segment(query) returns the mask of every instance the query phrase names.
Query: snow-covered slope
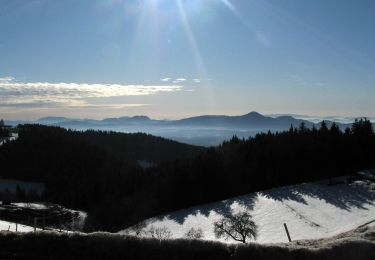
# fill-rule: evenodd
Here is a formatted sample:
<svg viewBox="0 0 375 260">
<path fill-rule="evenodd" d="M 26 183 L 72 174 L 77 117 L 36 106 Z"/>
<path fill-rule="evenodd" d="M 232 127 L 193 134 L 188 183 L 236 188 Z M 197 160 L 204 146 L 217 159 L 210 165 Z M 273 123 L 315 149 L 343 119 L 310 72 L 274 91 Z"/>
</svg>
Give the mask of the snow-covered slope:
<svg viewBox="0 0 375 260">
<path fill-rule="evenodd" d="M 367 181 L 358 181 L 348 184 L 343 182 L 332 185 L 332 182 L 322 181 L 321 182 L 309 183 L 273 189 L 233 198 L 223 201 L 182 210 L 165 215 L 146 220 L 142 231 L 148 231 L 151 227 L 156 228 L 167 227 L 171 232 L 173 238 L 182 238 L 191 227 L 203 229 L 203 239 L 216 240 L 213 230 L 213 223 L 222 216 L 244 210 L 249 211 L 258 227 L 258 237 L 256 242 L 263 243 L 288 242 L 283 223 L 288 225 L 292 240 L 311 239 L 328 237 L 348 231 L 375 219 L 375 184 Z M 134 234 L 134 229 L 128 229 L 120 232 Z M 235 242 L 229 240 L 226 242 Z"/>
<path fill-rule="evenodd" d="M 4 221 L 0 220 L 0 231 L 10 231 L 15 232 L 16 230 L 16 225 L 17 224 L 6 221 Z M 22 225 L 18 224 L 17 227 L 17 232 L 29 232 L 34 231 L 34 228 L 30 226 Z M 40 230 L 39 228 L 38 230 Z"/>
</svg>

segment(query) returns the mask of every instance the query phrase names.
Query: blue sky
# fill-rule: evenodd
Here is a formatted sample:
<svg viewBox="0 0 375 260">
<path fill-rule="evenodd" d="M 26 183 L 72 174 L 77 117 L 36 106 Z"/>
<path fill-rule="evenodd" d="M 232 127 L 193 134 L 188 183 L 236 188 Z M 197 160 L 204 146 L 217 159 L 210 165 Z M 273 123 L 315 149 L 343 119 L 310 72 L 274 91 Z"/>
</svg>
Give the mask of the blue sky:
<svg viewBox="0 0 375 260">
<path fill-rule="evenodd" d="M 157 118 L 177 118 L 202 114 L 244 114 L 254 110 L 265 114 L 288 113 L 321 116 L 364 116 L 375 117 L 375 0 L 317 0 L 313 1 L 291 0 L 71 0 L 0 0 L 0 117 L 11 119 L 32 119 L 50 115 L 86 118 L 98 118 L 142 114 Z"/>
</svg>

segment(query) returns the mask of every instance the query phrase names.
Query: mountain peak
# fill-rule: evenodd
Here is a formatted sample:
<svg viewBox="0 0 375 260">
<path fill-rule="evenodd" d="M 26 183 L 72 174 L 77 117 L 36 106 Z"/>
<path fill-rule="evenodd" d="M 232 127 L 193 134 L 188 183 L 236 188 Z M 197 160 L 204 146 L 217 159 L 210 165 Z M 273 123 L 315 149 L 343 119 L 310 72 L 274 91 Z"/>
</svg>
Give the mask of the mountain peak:
<svg viewBox="0 0 375 260">
<path fill-rule="evenodd" d="M 131 119 L 136 120 L 140 120 L 147 121 L 152 120 L 147 116 L 142 115 L 140 116 L 135 116 L 131 117 Z"/>
<path fill-rule="evenodd" d="M 264 116 L 257 112 L 255 111 L 253 111 L 249 113 L 243 116 L 246 116 L 244 117 L 259 118 L 263 118 Z"/>
</svg>

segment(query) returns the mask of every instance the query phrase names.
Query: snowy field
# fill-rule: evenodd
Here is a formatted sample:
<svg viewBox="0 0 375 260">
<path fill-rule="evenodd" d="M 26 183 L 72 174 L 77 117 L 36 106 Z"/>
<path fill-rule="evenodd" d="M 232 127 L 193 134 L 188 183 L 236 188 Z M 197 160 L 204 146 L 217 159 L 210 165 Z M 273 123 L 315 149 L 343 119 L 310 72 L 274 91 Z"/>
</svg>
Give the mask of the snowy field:
<svg viewBox="0 0 375 260">
<path fill-rule="evenodd" d="M 4 221 L 0 220 L 0 231 L 8 231 L 15 232 L 16 230 L 16 225 L 17 224 L 6 221 Z M 17 232 L 29 232 L 34 231 L 34 228 L 30 226 L 22 225 L 18 224 L 17 227 Z M 41 229 L 36 229 L 39 230 Z"/>
<path fill-rule="evenodd" d="M 87 217 L 87 213 L 83 211 L 75 210 L 63 207 L 56 204 L 40 203 L 25 203 L 23 202 L 13 203 L 9 206 L 5 207 L 1 205 L 2 202 L 0 201 L 0 218 L 3 213 L 2 211 L 10 210 L 21 219 L 25 220 L 30 216 L 24 215 L 23 210 L 34 210 L 36 215 L 39 211 L 39 213 L 44 210 L 50 223 L 47 223 L 47 228 L 50 230 L 66 230 L 67 229 L 82 230 L 84 226 Z M 0 231 L 16 231 L 16 226 L 15 222 L 10 221 L 0 220 Z M 18 224 L 18 232 L 25 232 L 34 231 L 34 227 Z M 74 217 L 74 221 L 64 219 L 61 215 L 71 213 Z M 43 221 L 39 215 L 38 222 Z"/>
<path fill-rule="evenodd" d="M 150 228 L 160 228 L 167 227 L 171 232 L 171 238 L 182 238 L 191 227 L 203 229 L 204 240 L 216 240 L 213 230 L 213 223 L 223 216 L 245 210 L 249 211 L 258 227 L 258 236 L 255 242 L 264 243 L 271 243 L 288 242 L 283 223 L 287 223 L 292 240 L 327 238 L 351 230 L 375 219 L 375 184 L 368 181 L 357 181 L 350 184 L 340 183 L 329 186 L 327 181 L 309 183 L 273 189 L 233 198 L 227 200 L 186 209 L 146 220 L 143 229 L 145 236 Z M 129 229 L 119 232 L 135 234 L 134 230 Z M 230 243 L 235 242 L 228 239 Z M 218 241 L 226 241 L 222 239 Z"/>
</svg>

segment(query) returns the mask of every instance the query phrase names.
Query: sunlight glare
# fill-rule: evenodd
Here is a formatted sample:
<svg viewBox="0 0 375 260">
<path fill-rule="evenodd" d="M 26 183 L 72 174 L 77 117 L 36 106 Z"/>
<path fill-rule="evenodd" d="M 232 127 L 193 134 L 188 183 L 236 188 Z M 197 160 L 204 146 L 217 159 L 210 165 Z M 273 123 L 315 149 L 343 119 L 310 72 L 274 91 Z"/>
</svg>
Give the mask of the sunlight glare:
<svg viewBox="0 0 375 260">
<path fill-rule="evenodd" d="M 233 13 L 245 26 L 250 27 L 249 23 L 246 20 L 239 12 L 235 6 L 229 1 L 231 0 L 220 0 L 229 10 L 233 12 Z"/>
<path fill-rule="evenodd" d="M 176 0 L 176 3 L 178 8 L 179 14 L 181 18 L 189 43 L 198 72 L 202 78 L 207 79 L 209 78 L 198 47 L 195 37 L 191 28 L 190 25 L 188 18 L 181 0 Z M 213 100 L 215 99 L 214 94 L 211 87 L 212 87 L 210 83 L 209 84 L 208 82 L 206 87 L 204 87 L 206 102 L 207 107 L 209 111 L 215 107 L 214 104 L 217 103 Z"/>
<path fill-rule="evenodd" d="M 237 11 L 233 4 L 228 0 L 221 0 L 222 3 L 226 6 L 232 11 L 236 13 L 237 13 Z"/>
</svg>

